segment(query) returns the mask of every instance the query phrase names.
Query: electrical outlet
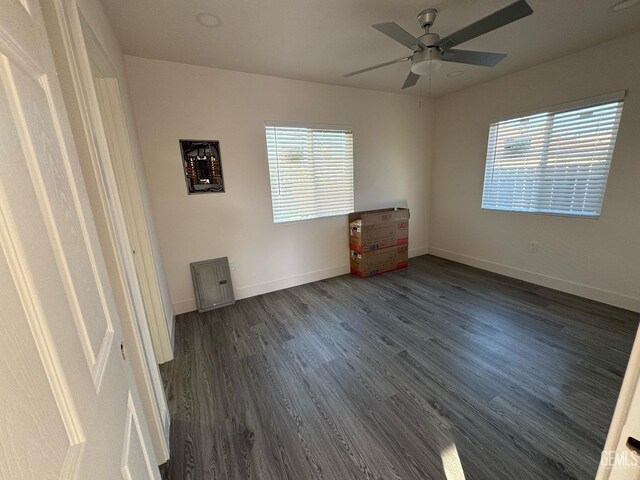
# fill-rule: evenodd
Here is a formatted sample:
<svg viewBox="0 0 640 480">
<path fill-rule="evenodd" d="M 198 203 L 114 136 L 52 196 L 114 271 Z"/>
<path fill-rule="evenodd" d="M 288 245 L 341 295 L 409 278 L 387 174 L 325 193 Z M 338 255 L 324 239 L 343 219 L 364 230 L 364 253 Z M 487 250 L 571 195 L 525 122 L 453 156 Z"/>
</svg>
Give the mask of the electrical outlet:
<svg viewBox="0 0 640 480">
<path fill-rule="evenodd" d="M 534 254 L 538 252 L 538 247 L 539 245 L 537 241 L 531 241 L 530 243 L 529 252 Z"/>
</svg>

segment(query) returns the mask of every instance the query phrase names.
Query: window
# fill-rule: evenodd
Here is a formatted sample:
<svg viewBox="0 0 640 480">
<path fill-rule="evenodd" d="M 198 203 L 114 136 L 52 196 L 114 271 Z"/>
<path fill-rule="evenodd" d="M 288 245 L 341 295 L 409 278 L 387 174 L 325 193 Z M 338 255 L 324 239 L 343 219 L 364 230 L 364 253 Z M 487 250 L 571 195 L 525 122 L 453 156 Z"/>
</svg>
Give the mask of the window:
<svg viewBox="0 0 640 480">
<path fill-rule="evenodd" d="M 624 91 L 585 101 L 536 112 L 520 117 L 499 121 L 490 125 L 482 203 L 483 209 L 529 212 L 592 217 L 599 217 L 623 105 Z"/>
<path fill-rule="evenodd" d="M 278 223 L 311 219 L 346 214 L 353 211 L 354 202 L 353 179 L 353 142 L 351 127 L 333 126 L 301 125 L 267 122 L 265 127 L 268 155 L 274 223 Z"/>
</svg>

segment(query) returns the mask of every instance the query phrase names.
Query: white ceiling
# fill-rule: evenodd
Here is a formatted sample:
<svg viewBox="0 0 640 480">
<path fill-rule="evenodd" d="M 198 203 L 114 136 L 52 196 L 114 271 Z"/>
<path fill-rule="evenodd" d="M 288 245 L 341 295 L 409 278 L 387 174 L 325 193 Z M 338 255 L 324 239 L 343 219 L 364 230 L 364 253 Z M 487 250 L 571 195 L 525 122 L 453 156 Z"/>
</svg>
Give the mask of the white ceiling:
<svg viewBox="0 0 640 480">
<path fill-rule="evenodd" d="M 101 0 L 126 54 L 137 56 L 310 81 L 395 92 L 399 92 L 409 69 L 409 63 L 397 64 L 346 79 L 340 75 L 360 68 L 408 55 L 411 51 L 370 27 L 375 23 L 394 21 L 416 36 L 422 34 L 415 16 L 424 8 L 435 7 L 440 12 L 431 31 L 445 36 L 509 4 L 511 0 Z M 608 8 L 618 0 L 527 0 L 535 12 L 530 16 L 457 47 L 506 53 L 508 57 L 494 68 L 447 63 L 432 75 L 431 96 L 438 96 L 552 59 L 640 29 L 640 4 L 621 12 L 609 13 Z M 200 11 L 214 14 L 222 20 L 218 27 L 209 29 L 196 22 L 195 17 Z M 427 96 L 429 88 L 429 80 L 423 77 L 422 82 L 402 93 Z M 463 76 L 452 78 L 446 74 L 455 70 L 464 70 Z"/>
</svg>

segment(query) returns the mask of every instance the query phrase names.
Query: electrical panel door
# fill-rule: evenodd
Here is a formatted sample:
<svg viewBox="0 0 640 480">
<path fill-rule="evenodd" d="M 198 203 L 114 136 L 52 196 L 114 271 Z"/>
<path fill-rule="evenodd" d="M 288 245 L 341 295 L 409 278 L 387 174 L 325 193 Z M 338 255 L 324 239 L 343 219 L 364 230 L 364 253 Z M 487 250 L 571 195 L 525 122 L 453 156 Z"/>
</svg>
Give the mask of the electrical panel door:
<svg viewBox="0 0 640 480">
<path fill-rule="evenodd" d="M 190 263 L 198 311 L 202 312 L 228 305 L 233 304 L 235 300 L 231 279 L 229 265 L 227 257 L 220 258 L 192 263 Z"/>
</svg>

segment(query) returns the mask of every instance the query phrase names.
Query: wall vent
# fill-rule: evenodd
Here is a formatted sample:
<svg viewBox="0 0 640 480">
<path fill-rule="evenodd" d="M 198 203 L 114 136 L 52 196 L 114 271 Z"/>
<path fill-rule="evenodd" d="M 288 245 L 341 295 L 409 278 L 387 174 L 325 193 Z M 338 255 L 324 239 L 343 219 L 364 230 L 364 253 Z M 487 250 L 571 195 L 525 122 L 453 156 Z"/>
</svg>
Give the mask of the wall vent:
<svg viewBox="0 0 640 480">
<path fill-rule="evenodd" d="M 235 302 L 228 260 L 227 256 L 220 258 L 196 262 L 190 264 L 197 307 L 199 312 L 203 312 L 236 303 Z"/>
</svg>

